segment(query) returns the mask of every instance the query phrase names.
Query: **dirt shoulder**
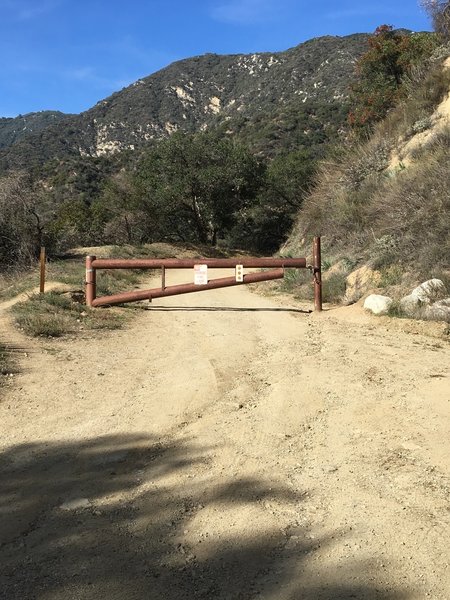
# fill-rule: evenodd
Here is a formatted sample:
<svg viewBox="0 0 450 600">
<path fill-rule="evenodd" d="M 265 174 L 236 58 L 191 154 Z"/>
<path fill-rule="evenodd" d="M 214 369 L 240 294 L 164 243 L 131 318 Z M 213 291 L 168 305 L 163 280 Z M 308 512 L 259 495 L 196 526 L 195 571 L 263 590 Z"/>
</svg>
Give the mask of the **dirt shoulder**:
<svg viewBox="0 0 450 600">
<path fill-rule="evenodd" d="M 126 330 L 90 335 L 68 341 L 31 341 L 23 339 L 2 312 L 2 323 L 10 339 L 24 347 L 22 370 L 0 401 L 1 444 L 0 475 L 0 597 L 10 600 L 32 598 L 41 600 L 102 599 L 263 599 L 447 599 L 450 586 L 448 563 L 450 444 L 449 400 L 450 348 L 445 340 L 394 329 L 351 308 L 309 315 L 308 307 L 257 295 L 242 287 L 164 299 L 134 310 L 137 316 Z"/>
</svg>

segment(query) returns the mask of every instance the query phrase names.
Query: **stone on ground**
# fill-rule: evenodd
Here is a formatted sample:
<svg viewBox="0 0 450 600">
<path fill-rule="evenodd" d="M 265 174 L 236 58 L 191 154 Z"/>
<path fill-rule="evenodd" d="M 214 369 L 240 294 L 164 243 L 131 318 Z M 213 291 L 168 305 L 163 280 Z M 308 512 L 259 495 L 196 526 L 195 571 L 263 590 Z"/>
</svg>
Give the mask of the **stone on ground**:
<svg viewBox="0 0 450 600">
<path fill-rule="evenodd" d="M 393 301 L 390 297 L 374 294 L 370 294 L 365 300 L 364 305 L 364 309 L 370 311 L 376 315 L 382 315 L 387 314 L 391 305 Z"/>
</svg>

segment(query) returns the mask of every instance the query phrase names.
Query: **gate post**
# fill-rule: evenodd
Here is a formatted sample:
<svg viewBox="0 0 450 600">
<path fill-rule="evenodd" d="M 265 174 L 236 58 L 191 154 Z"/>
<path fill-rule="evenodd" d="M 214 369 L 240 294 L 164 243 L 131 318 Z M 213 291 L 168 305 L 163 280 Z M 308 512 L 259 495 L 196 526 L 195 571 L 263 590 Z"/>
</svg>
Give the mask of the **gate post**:
<svg viewBox="0 0 450 600">
<path fill-rule="evenodd" d="M 94 256 L 86 256 L 86 273 L 85 286 L 86 306 L 91 307 L 94 299 L 96 298 L 96 271 L 92 264 L 96 257 Z"/>
<path fill-rule="evenodd" d="M 43 294 L 45 292 L 45 288 L 46 266 L 46 252 L 45 247 L 41 247 L 40 252 L 40 294 Z"/>
<path fill-rule="evenodd" d="M 321 266 L 321 237 L 314 237 L 313 246 L 313 263 L 314 285 L 314 305 L 315 311 L 319 312 L 322 311 L 322 289 Z"/>
</svg>

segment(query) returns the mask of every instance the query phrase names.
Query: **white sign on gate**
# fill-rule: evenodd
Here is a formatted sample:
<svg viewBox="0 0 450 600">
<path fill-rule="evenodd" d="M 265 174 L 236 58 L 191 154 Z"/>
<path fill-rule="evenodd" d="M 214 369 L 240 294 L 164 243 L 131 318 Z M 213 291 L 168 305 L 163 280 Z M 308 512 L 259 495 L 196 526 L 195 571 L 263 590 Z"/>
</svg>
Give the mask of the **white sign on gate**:
<svg viewBox="0 0 450 600">
<path fill-rule="evenodd" d="M 194 284 L 197 285 L 206 285 L 208 282 L 208 269 L 207 265 L 201 264 L 197 265 L 194 265 Z"/>
<path fill-rule="evenodd" d="M 236 282 L 241 283 L 244 281 L 244 274 L 243 265 L 236 265 L 235 270 L 235 274 Z"/>
</svg>

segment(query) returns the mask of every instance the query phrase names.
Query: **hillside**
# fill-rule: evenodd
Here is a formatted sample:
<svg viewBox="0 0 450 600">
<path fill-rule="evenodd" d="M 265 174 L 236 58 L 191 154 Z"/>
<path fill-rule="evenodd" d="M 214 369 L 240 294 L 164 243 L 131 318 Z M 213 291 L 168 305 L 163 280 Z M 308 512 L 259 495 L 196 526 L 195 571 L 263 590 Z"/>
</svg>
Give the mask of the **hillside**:
<svg viewBox="0 0 450 600">
<path fill-rule="evenodd" d="M 381 122 L 370 139 L 338 153 L 321 165 L 313 190 L 305 199 L 283 252 L 300 253 L 307 250 L 303 242 L 313 234 L 321 234 L 326 251 L 324 259 L 327 300 L 354 303 L 370 290 L 391 291 L 397 299 L 407 287 L 433 277 L 441 279 L 450 291 L 450 143 L 450 49 L 448 45 L 441 48 L 409 84 L 410 96 Z"/>
<path fill-rule="evenodd" d="M 11 145 L 0 153 L 1 170 L 32 165 L 41 165 L 54 158 L 63 159 L 68 156 L 97 157 L 140 148 L 177 130 L 192 132 L 223 125 L 227 131 L 237 133 L 256 150 L 268 154 L 301 145 L 317 147 L 336 136 L 346 117 L 346 100 L 354 72 L 355 62 L 365 49 L 367 34 L 357 34 L 344 37 L 329 36 L 310 40 L 284 52 L 246 55 L 224 55 L 208 54 L 176 62 L 116 93 L 82 114 L 67 117 L 55 126 L 34 128 L 34 133 L 17 142 L 18 134 L 0 137 L 3 146 Z M 24 130 L 21 119 L 6 123 L 12 131 Z"/>
</svg>

